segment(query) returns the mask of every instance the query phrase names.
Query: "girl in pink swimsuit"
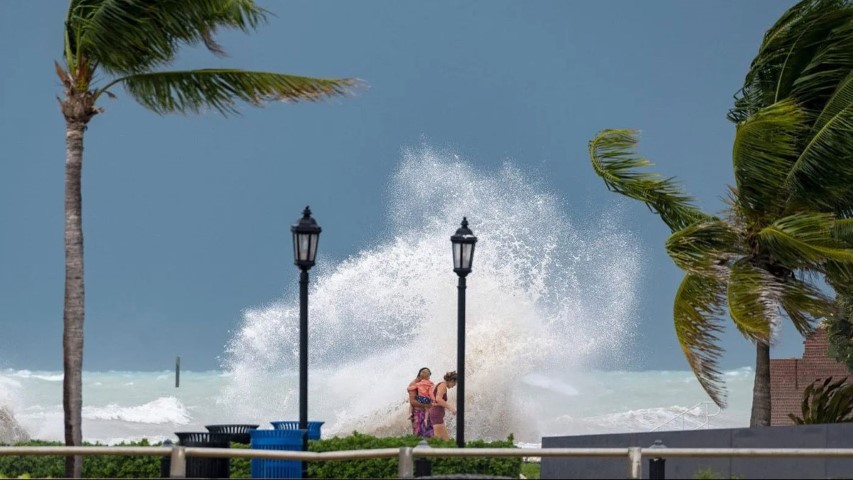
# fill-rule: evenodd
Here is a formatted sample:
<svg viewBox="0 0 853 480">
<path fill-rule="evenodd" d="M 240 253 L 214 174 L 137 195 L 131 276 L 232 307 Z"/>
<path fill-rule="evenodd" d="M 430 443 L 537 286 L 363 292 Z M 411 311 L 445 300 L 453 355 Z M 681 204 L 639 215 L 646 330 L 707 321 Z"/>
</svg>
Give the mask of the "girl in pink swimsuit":
<svg viewBox="0 0 853 480">
<path fill-rule="evenodd" d="M 409 385 L 407 389 L 409 397 L 410 409 L 410 420 L 412 424 L 413 435 L 423 438 L 429 438 L 433 436 L 433 428 L 430 420 L 427 414 L 430 404 L 419 400 L 417 383 L 424 380 L 429 381 L 431 374 L 430 370 L 425 367 L 420 369 L 416 378 Z"/>
</svg>

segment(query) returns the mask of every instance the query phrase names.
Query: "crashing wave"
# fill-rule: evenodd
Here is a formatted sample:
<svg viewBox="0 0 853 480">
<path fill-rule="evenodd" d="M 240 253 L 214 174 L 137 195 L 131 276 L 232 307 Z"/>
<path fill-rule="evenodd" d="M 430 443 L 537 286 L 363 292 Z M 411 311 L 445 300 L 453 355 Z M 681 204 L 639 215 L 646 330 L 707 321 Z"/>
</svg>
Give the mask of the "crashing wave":
<svg viewBox="0 0 853 480">
<path fill-rule="evenodd" d="M 532 411 L 520 396 L 519 381 L 537 370 L 552 368 L 584 370 L 603 362 L 620 363 L 635 332 L 634 307 L 642 262 L 635 239 L 609 214 L 579 223 L 567 215 L 565 202 L 508 162 L 495 172 L 482 172 L 455 155 L 426 147 L 407 151 L 389 189 L 388 223 L 373 246 L 341 262 L 320 264 L 312 273 L 309 328 L 310 418 L 327 419 L 323 433 L 362 432 L 380 434 L 403 434 L 407 429 L 404 388 L 422 366 L 431 367 L 436 383 L 445 371 L 456 369 L 456 277 L 450 265 L 450 237 L 465 215 L 478 238 L 474 273 L 469 277 L 467 294 L 466 427 L 472 438 L 505 438 L 511 432 L 518 438 L 538 436 Z M 220 401 L 242 416 L 295 416 L 297 410 L 298 298 L 294 292 L 279 301 L 244 312 L 244 320 L 228 346 L 224 367 L 232 376 Z M 578 394 L 570 385 L 562 385 L 562 393 Z M 544 383 L 534 375 L 527 381 Z"/>
<path fill-rule="evenodd" d="M 10 409 L 0 406 L 0 444 L 5 444 L 9 445 L 29 440 L 30 438 L 26 431 L 16 420 Z"/>
</svg>

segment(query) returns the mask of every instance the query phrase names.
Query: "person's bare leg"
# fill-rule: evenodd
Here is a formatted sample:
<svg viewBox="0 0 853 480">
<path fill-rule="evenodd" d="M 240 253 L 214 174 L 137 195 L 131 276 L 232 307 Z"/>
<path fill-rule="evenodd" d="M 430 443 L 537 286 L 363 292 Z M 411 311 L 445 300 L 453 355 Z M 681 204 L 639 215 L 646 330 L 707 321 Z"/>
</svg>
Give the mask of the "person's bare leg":
<svg viewBox="0 0 853 480">
<path fill-rule="evenodd" d="M 434 436 L 445 440 L 449 440 L 449 435 L 445 424 L 434 424 L 433 426 L 434 432 Z"/>
</svg>

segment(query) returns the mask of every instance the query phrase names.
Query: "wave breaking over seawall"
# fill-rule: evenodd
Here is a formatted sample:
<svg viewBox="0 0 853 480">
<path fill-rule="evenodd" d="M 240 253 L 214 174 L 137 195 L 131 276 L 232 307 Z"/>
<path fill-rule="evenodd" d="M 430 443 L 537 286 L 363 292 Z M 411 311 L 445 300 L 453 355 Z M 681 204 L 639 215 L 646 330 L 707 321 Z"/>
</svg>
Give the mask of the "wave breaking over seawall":
<svg viewBox="0 0 853 480">
<path fill-rule="evenodd" d="M 20 388 L 20 382 L 0 375 L 0 445 L 5 444 L 12 444 L 24 441 L 29 440 L 29 434 L 18 421 L 15 416 L 13 410 L 13 406 L 21 403 L 15 394 Z"/>
<path fill-rule="evenodd" d="M 551 369 L 588 369 L 626 350 L 636 322 L 632 315 L 641 266 L 636 240 L 613 220 L 613 211 L 582 225 L 566 214 L 566 205 L 508 161 L 494 173 L 481 171 L 451 153 L 425 146 L 406 151 L 390 184 L 388 223 L 376 245 L 336 264 L 323 263 L 313 269 L 310 289 L 309 414 L 312 420 L 325 420 L 324 435 L 357 431 L 378 434 L 403 434 L 408 430 L 405 388 L 421 366 L 429 366 L 437 383 L 445 371 L 456 370 L 457 278 L 452 269 L 449 238 L 465 215 L 479 240 L 467 289 L 466 428 L 469 438 L 504 438 L 510 433 L 538 441 L 536 410 L 519 392 L 524 375 Z M 295 279 L 291 293 L 271 304 L 247 310 L 227 349 L 224 364 L 230 381 L 219 400 L 240 418 L 297 419 L 298 399 L 298 294 Z"/>
</svg>

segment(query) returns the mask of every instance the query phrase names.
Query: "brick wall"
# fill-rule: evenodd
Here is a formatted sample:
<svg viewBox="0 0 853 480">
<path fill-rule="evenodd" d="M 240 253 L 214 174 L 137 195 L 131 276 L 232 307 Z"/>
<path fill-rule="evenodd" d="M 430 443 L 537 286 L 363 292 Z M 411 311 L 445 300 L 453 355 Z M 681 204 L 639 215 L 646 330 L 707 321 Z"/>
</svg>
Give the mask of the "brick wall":
<svg viewBox="0 0 853 480">
<path fill-rule="evenodd" d="M 793 425 L 788 413 L 801 414 L 802 395 L 806 387 L 817 380 L 832 377 L 836 379 L 850 375 L 845 366 L 827 355 L 828 343 L 827 332 L 822 328 L 818 328 L 804 343 L 804 352 L 802 358 L 770 359 L 772 412 L 771 417 L 771 425 Z"/>
</svg>

